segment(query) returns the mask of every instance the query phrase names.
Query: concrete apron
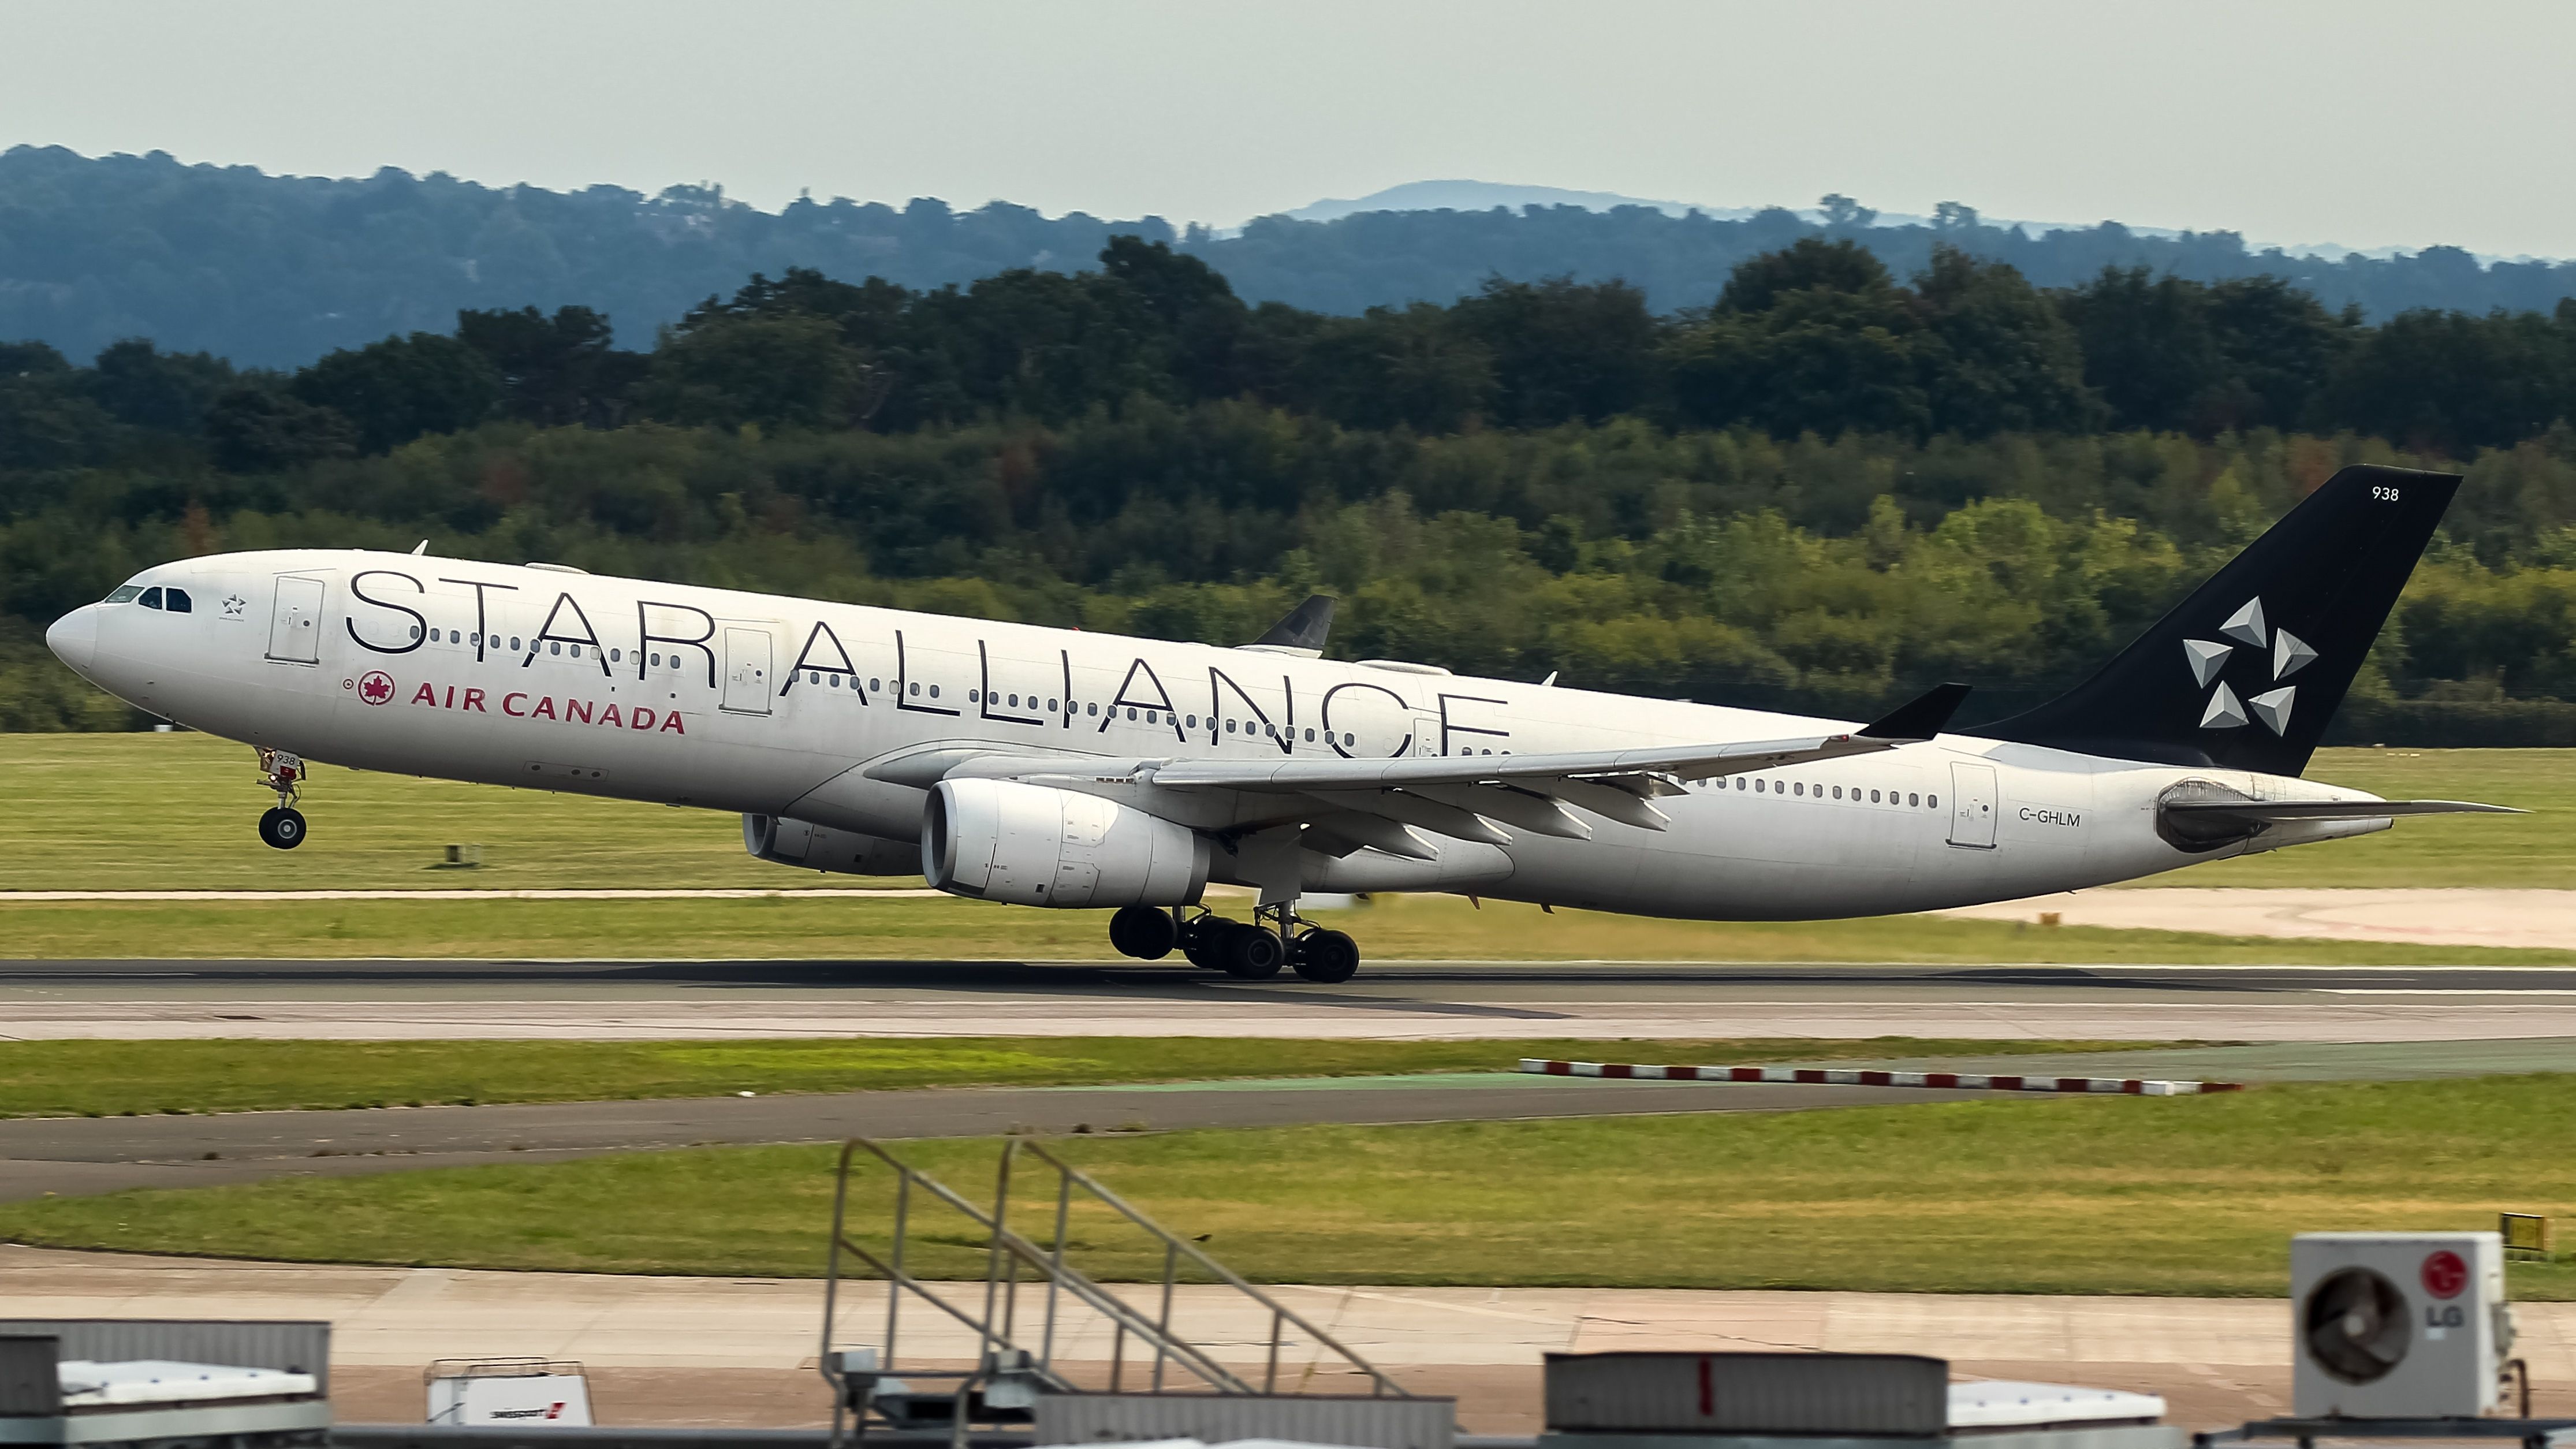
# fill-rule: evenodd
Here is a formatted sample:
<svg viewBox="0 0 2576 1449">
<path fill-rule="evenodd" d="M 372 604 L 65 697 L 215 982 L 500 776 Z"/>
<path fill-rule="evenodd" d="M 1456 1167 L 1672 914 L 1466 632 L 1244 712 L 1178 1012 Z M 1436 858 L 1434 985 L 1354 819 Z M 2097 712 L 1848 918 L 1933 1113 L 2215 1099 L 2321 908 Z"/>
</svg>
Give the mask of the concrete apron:
<svg viewBox="0 0 2576 1449">
<path fill-rule="evenodd" d="M 1794 1348 L 1945 1356 L 1962 1377 L 2032 1378 L 2164 1394 L 2174 1421 L 2199 1429 L 2288 1410 L 2289 1316 L 2281 1300 L 1554 1288 L 1284 1287 L 1272 1289 L 1287 1304 L 1419 1392 L 1458 1394 L 1468 1432 L 1525 1434 L 1538 1428 L 1540 1355 L 1552 1351 Z M 329 1318 L 334 1324 L 334 1395 L 343 1421 L 417 1421 L 422 1413 L 421 1369 L 437 1357 L 537 1356 L 586 1364 L 604 1423 L 788 1426 L 822 1422 L 830 1406 L 813 1368 L 821 1336 L 819 1281 L 590 1275 L 238 1262 L 0 1247 L 0 1298 L 17 1317 Z M 1175 1294 L 1174 1325 L 1226 1362 L 1259 1373 L 1269 1350 L 1266 1313 L 1214 1287 L 1183 1285 Z M 2541 1413 L 2576 1413 L 2576 1303 L 2524 1303 L 2515 1310 Z M 907 1303 L 899 1346 L 905 1362 L 924 1367 L 971 1357 L 971 1338 L 934 1310 Z M 1081 1381 L 1104 1379 L 1111 1337 L 1100 1319 L 1069 1309 L 1059 1324 L 1058 1355 Z M 836 1344 L 882 1342 L 884 1286 L 861 1283 L 846 1290 Z M 1282 1354 L 1282 1382 L 1319 1391 L 1350 1387 L 1329 1353 L 1295 1339 Z M 1021 1321 L 1033 1339 L 1039 1295 L 1022 1285 Z M 954 1302 L 980 1304 L 981 1284 L 957 1284 Z M 1120 1290 L 1151 1309 L 1154 1287 Z M 1129 1344 L 1128 1384 L 1140 1370 Z"/>
</svg>

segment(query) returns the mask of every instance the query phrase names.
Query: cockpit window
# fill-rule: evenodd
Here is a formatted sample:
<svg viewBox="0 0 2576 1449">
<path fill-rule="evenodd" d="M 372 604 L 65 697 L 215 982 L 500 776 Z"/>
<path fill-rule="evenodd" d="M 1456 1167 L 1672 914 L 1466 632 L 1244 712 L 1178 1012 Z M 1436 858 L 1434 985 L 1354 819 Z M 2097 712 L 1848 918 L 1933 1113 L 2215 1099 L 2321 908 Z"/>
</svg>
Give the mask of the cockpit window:
<svg viewBox="0 0 2576 1449">
<path fill-rule="evenodd" d="M 164 589 L 164 607 L 168 612 L 187 613 L 192 611 L 192 600 L 185 590 L 175 587 L 169 587 Z"/>
<path fill-rule="evenodd" d="M 163 590 L 158 587 L 146 589 L 138 601 L 144 608 L 157 610 L 163 607 Z"/>
<path fill-rule="evenodd" d="M 132 602 L 142 594 L 143 590 L 139 585 L 128 584 L 117 587 L 103 602 L 110 604 Z"/>
</svg>

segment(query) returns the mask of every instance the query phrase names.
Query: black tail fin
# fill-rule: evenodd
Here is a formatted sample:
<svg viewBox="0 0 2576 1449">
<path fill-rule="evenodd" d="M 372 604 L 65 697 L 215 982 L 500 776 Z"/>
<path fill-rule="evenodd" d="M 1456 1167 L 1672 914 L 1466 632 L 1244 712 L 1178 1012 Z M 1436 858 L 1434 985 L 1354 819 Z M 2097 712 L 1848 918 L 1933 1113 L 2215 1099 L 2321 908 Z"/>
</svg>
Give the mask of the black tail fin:
<svg viewBox="0 0 2576 1449">
<path fill-rule="evenodd" d="M 1309 597 L 1247 647 L 1318 658 L 1325 645 L 1335 612 L 1335 601 L 1332 597 L 1318 594 Z"/>
<path fill-rule="evenodd" d="M 2373 466 L 2344 467 L 2082 686 L 2029 712 L 1965 733 L 2110 757 L 2298 775 L 2309 759 L 2459 485 L 2455 475 Z"/>
</svg>

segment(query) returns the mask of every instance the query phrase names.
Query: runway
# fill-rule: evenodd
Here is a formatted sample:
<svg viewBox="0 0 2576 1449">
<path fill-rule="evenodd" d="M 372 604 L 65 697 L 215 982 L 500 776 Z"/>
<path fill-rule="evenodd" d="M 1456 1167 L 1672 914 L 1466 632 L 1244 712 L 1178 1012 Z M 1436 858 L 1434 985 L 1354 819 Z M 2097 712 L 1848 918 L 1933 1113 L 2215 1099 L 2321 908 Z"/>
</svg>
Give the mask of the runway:
<svg viewBox="0 0 2576 1449">
<path fill-rule="evenodd" d="M 1108 1035 L 1357 1039 L 1865 1038 L 1894 1035 L 1991 1040 L 2382 1042 L 2576 1036 L 2576 967 L 2041 966 L 1399 962 L 1371 966 L 1349 984 L 1316 987 L 1290 976 L 1245 983 L 1175 964 L 889 961 L 78 960 L 0 962 L 0 1041 L 81 1038 L 429 1040 Z"/>
<path fill-rule="evenodd" d="M 1015 1131 L 1108 1133 L 1196 1128 L 1515 1119 L 1643 1113 L 1782 1111 L 1962 1098 L 1966 1093 L 1800 1085 L 1610 1082 L 1485 1073 L 1432 1076 L 1058 1088 L 959 1088 L 622 1101 L 0 1120 L 0 1201 L 144 1187 L 196 1187 L 284 1176 L 350 1175 L 433 1167 L 559 1160 L 597 1152 L 713 1145 L 986 1135 Z"/>
</svg>

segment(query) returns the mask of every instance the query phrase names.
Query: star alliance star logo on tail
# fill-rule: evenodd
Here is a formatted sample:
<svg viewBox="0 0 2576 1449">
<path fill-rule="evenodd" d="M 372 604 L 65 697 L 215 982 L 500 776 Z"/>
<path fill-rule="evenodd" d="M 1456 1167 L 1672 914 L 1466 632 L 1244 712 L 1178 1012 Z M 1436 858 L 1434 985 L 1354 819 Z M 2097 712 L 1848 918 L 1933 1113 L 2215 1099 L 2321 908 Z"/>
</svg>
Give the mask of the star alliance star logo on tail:
<svg viewBox="0 0 2576 1449">
<path fill-rule="evenodd" d="M 2268 629 L 2262 602 L 2258 595 L 2232 614 L 2218 631 L 2228 642 L 2199 639 L 2184 639 L 2186 659 L 2197 686 L 2206 688 L 2216 683 L 2199 721 L 2203 729 L 2237 729 L 2258 718 L 2276 735 L 2286 735 L 2297 688 L 2279 683 L 2319 657 L 2314 649 L 2286 629 Z M 2239 645 L 2270 651 L 2272 689 L 2242 700 L 2222 676 Z"/>
</svg>

